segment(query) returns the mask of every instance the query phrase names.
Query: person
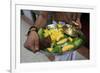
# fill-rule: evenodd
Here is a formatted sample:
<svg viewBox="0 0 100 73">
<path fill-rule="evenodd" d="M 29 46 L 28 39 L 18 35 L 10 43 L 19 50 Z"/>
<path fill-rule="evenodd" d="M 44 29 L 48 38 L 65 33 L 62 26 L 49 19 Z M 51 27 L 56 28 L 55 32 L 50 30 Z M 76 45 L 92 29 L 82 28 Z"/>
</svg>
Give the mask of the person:
<svg viewBox="0 0 100 73">
<path fill-rule="evenodd" d="M 74 24 L 75 22 L 75 26 L 76 24 L 79 28 L 80 30 L 82 28 L 81 24 L 80 19 L 81 14 L 79 13 L 64 12 L 55 12 L 41 11 L 33 26 L 29 29 L 29 32 L 26 40 L 24 44 L 24 47 L 30 50 L 32 50 L 33 53 L 34 51 L 34 53 L 40 49 L 39 42 L 39 37 L 36 31 L 38 29 L 45 26 L 47 24 L 48 20 L 52 19 L 50 20 L 55 21 L 57 22 L 62 21 L 66 23 L 67 24 L 71 22 L 72 20 Z M 69 53 L 68 55 L 68 53 L 64 55 L 52 56 L 48 56 L 48 57 L 51 61 L 58 60 L 68 60 L 68 56 L 72 56 L 73 52 Z M 72 59 L 72 57 L 69 58 Z"/>
</svg>

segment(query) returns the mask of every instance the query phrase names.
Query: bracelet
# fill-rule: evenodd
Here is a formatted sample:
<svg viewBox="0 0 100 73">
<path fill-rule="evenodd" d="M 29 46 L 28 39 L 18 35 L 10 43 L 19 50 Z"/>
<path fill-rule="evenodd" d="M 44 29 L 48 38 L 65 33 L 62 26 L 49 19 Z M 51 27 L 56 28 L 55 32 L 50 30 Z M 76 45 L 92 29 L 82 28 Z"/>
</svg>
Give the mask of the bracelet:
<svg viewBox="0 0 100 73">
<path fill-rule="evenodd" d="M 31 26 L 29 29 L 28 33 L 27 34 L 28 36 L 31 32 L 32 31 L 36 31 L 37 32 L 38 31 L 36 26 Z"/>
</svg>

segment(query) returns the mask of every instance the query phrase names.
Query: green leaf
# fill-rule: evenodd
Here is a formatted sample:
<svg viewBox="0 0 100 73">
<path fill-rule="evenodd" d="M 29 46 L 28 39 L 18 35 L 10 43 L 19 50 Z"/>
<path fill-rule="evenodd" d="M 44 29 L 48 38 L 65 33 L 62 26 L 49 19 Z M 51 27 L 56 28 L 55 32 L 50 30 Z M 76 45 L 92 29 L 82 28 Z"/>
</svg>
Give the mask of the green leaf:
<svg viewBox="0 0 100 73">
<path fill-rule="evenodd" d="M 44 34 L 43 28 L 41 28 L 38 30 L 38 34 L 40 38 L 40 39 L 44 38 L 43 32 Z"/>
<path fill-rule="evenodd" d="M 84 41 L 80 38 L 76 38 L 74 41 L 75 48 L 76 47 L 82 46 L 81 45 L 83 42 Z"/>
<path fill-rule="evenodd" d="M 53 50 L 52 52 L 55 53 L 61 53 L 61 46 L 57 45 L 56 45 Z"/>
</svg>

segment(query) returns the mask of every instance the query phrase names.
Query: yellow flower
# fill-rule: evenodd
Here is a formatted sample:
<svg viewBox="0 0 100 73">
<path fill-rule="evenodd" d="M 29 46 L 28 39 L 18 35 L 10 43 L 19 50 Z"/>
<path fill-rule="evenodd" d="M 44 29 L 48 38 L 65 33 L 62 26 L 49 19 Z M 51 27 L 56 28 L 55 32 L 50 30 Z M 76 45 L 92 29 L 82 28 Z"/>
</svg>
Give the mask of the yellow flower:
<svg viewBox="0 0 100 73">
<path fill-rule="evenodd" d="M 63 37 L 65 36 L 62 34 L 60 34 L 56 39 L 56 41 L 58 41 Z"/>
<path fill-rule="evenodd" d="M 52 42 L 59 41 L 63 36 L 64 38 L 64 34 L 60 31 L 57 29 L 50 29 L 50 33 L 49 31 Z"/>
<path fill-rule="evenodd" d="M 72 42 L 74 40 L 70 37 L 68 37 L 68 40 Z"/>
<path fill-rule="evenodd" d="M 54 48 L 47 48 L 47 49 L 50 53 L 53 49 Z"/>
<path fill-rule="evenodd" d="M 68 46 L 65 46 L 62 48 L 62 52 L 65 52 L 71 49 L 72 48 L 74 48 L 74 45 L 66 45 Z"/>
<path fill-rule="evenodd" d="M 58 44 L 62 44 L 66 42 L 67 40 L 67 38 L 65 38 L 56 43 Z"/>
<path fill-rule="evenodd" d="M 44 31 L 44 37 L 48 37 L 49 35 L 49 31 L 50 30 L 46 29 Z"/>
</svg>

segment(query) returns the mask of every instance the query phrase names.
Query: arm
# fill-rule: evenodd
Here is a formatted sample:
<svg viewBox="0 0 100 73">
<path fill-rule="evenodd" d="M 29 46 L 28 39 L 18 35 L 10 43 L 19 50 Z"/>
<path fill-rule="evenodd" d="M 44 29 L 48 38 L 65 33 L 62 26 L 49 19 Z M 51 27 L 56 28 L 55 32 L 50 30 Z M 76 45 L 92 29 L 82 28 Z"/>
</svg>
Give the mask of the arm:
<svg viewBox="0 0 100 73">
<path fill-rule="evenodd" d="M 89 49 L 86 47 L 83 46 L 78 49 L 77 50 L 80 54 L 84 56 L 85 58 L 90 59 L 90 56 Z"/>
<path fill-rule="evenodd" d="M 39 38 L 37 32 L 33 31 L 29 31 L 31 32 L 29 33 L 26 40 L 24 44 L 24 47 L 34 52 L 37 52 L 35 51 L 39 50 Z M 39 16 L 36 20 L 35 24 L 33 25 L 38 28 L 39 28 L 43 27 L 46 23 L 48 16 L 48 12 L 41 12 Z M 34 29 L 35 28 L 31 29 L 34 30 Z"/>
<path fill-rule="evenodd" d="M 34 25 L 38 28 L 45 26 L 46 23 L 48 18 L 48 12 L 40 12 L 40 14 L 36 21 Z"/>
</svg>

